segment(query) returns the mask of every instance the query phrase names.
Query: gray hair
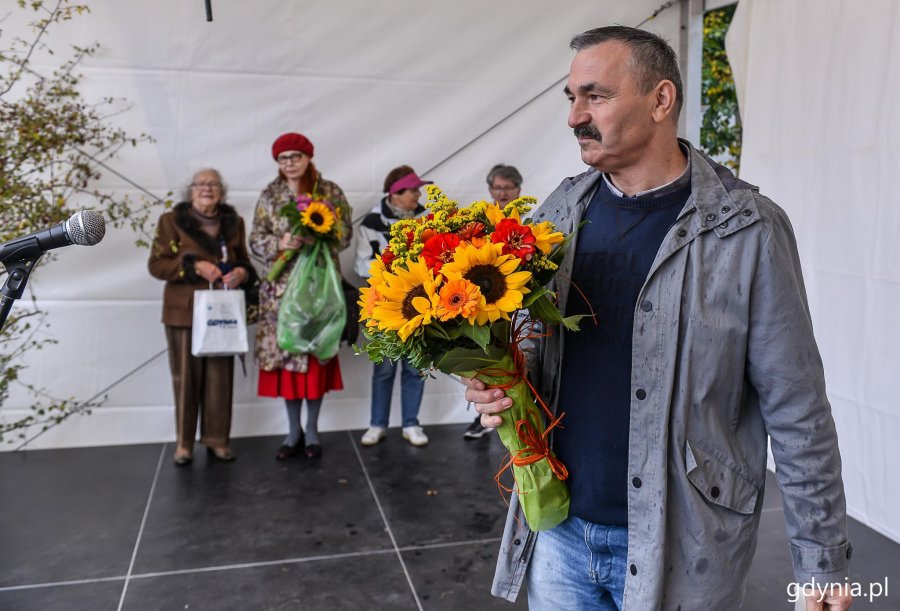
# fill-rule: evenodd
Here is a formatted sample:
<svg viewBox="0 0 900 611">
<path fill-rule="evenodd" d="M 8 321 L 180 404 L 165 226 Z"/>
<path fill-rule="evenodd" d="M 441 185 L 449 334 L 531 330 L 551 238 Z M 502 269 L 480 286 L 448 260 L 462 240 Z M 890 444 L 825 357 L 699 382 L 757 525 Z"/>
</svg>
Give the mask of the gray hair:
<svg viewBox="0 0 900 611">
<path fill-rule="evenodd" d="M 679 116 L 683 103 L 683 86 L 676 53 L 670 45 L 660 36 L 647 31 L 629 27 L 616 25 L 592 29 L 575 36 L 571 41 L 569 46 L 577 52 L 607 41 L 620 41 L 630 48 L 635 77 L 640 93 L 645 96 L 662 80 L 670 80 L 676 88 L 675 117 Z"/>
<path fill-rule="evenodd" d="M 203 173 L 214 173 L 221 185 L 220 193 L 221 191 L 220 202 L 225 202 L 227 198 L 228 188 L 219 171 L 214 168 L 201 168 L 194 172 L 190 182 L 183 188 L 181 201 L 186 202 L 191 202 L 191 191 L 193 183 L 197 176 Z"/>
<path fill-rule="evenodd" d="M 499 177 L 504 178 L 512 182 L 517 188 L 521 188 L 523 179 L 519 171 L 513 166 L 501 164 L 496 164 L 489 172 L 486 179 L 489 187 L 493 187 L 493 182 L 494 178 Z"/>
</svg>

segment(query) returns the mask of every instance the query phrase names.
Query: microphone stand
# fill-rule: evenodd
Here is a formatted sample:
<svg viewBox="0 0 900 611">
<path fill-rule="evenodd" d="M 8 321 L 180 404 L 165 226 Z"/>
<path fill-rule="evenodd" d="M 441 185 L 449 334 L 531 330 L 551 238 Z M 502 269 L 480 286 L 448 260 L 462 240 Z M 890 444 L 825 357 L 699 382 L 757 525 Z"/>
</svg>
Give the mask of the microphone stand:
<svg viewBox="0 0 900 611">
<path fill-rule="evenodd" d="M 4 327 L 14 301 L 22 297 L 27 282 L 31 272 L 37 262 L 43 253 L 36 256 L 17 260 L 4 262 L 7 273 L 7 278 L 0 290 L 0 330 Z"/>
</svg>

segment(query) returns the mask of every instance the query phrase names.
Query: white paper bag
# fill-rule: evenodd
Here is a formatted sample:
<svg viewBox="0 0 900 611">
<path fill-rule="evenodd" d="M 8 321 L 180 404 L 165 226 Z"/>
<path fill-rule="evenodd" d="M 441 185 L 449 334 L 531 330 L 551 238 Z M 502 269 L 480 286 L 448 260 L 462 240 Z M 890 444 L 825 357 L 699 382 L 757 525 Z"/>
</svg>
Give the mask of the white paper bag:
<svg viewBox="0 0 900 611">
<path fill-rule="evenodd" d="M 225 356 L 243 354 L 248 351 L 248 338 L 246 321 L 244 292 L 240 290 L 197 290 L 194 294 L 191 353 L 195 356 Z"/>
</svg>

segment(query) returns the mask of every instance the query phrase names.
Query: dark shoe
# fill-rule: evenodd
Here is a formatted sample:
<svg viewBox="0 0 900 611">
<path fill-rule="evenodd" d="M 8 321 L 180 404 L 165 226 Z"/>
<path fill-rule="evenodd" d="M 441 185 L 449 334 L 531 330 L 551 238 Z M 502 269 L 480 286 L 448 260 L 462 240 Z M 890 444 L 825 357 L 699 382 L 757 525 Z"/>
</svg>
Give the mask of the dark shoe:
<svg viewBox="0 0 900 611">
<path fill-rule="evenodd" d="M 281 446 L 276 454 L 276 460 L 283 461 L 291 458 L 299 454 L 301 446 L 299 443 L 295 446 L 283 445 Z"/>
<path fill-rule="evenodd" d="M 317 444 L 310 444 L 305 447 L 305 454 L 307 458 L 312 459 L 318 459 L 322 457 L 322 449 L 321 445 Z"/>
<path fill-rule="evenodd" d="M 190 465 L 192 462 L 192 456 L 189 454 L 179 454 L 177 452 L 173 460 L 174 464 L 179 467 Z"/>
<path fill-rule="evenodd" d="M 481 421 L 481 416 L 477 417 L 473 423 L 469 425 L 463 435 L 466 440 L 473 439 L 477 439 L 493 431 L 493 429 L 482 426 Z"/>
<path fill-rule="evenodd" d="M 236 458 L 232 451 L 228 448 L 212 448 L 208 447 L 207 450 L 208 457 L 215 462 L 233 462 Z"/>
</svg>

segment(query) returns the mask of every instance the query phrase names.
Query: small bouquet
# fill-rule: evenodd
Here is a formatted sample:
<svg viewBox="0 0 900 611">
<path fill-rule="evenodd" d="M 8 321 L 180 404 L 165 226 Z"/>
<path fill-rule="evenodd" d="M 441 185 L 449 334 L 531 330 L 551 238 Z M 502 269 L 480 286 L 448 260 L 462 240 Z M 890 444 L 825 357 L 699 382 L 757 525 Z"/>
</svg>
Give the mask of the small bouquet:
<svg viewBox="0 0 900 611">
<path fill-rule="evenodd" d="M 344 221 L 341 217 L 341 211 L 330 202 L 320 197 L 314 186 L 313 193 L 298 196 L 295 203 L 287 204 L 280 209 L 280 214 L 290 220 L 292 234 L 313 238 L 317 241 L 324 241 L 328 243 L 339 244 L 345 232 L 345 226 Z M 286 249 L 279 254 L 266 277 L 268 281 L 273 282 L 279 278 L 286 266 L 297 253 L 298 249 Z"/>
<path fill-rule="evenodd" d="M 299 196 L 296 205 L 288 204 L 280 212 L 292 221 L 292 233 L 314 239 L 308 240 L 298 249 L 285 250 L 278 256 L 266 278 L 272 283 L 282 274 L 286 265 L 300 252 L 301 256 L 287 280 L 278 310 L 276 333 L 277 344 L 281 349 L 294 354 L 311 354 L 324 363 L 337 354 L 346 321 L 346 306 L 340 275 L 331 252 L 331 245 L 337 246 L 346 232 L 340 209 L 316 195 L 315 188 L 312 195 Z"/>
<path fill-rule="evenodd" d="M 360 320 L 365 323 L 363 345 L 357 349 L 374 361 L 406 359 L 421 370 L 432 368 L 448 373 L 481 379 L 490 387 L 504 389 L 513 402 L 497 432 L 508 450 L 519 497 L 531 530 L 547 530 L 567 518 L 569 502 L 566 469 L 549 448 L 547 437 L 563 416 L 554 417 L 527 377 L 527 368 L 521 342 L 539 337 L 535 323 L 562 324 L 575 331 L 579 317 L 563 318 L 545 285 L 552 279 L 570 241 L 549 222 L 535 223 L 521 218 L 537 200 L 524 196 L 502 207 L 482 201 L 460 209 L 435 186 L 427 186 L 430 212 L 425 218 L 401 220 L 392 225 L 389 245 L 372 263 L 367 287 L 360 288 Z"/>
</svg>

